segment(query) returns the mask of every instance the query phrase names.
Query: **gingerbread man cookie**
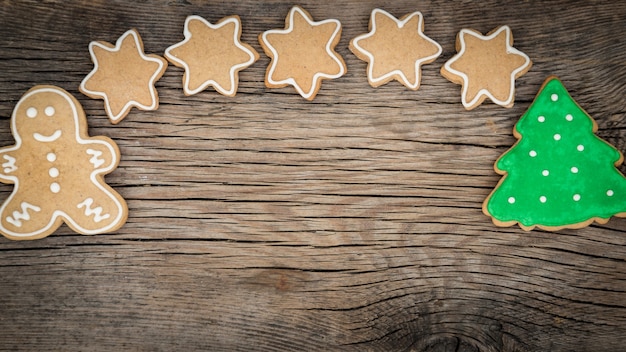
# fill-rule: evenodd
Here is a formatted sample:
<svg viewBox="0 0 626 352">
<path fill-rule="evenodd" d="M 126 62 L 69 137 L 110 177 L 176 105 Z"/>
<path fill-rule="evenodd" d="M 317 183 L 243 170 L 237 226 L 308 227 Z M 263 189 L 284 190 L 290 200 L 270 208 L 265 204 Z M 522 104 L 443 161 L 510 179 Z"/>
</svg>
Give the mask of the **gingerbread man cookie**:
<svg viewBox="0 0 626 352">
<path fill-rule="evenodd" d="M 111 122 L 116 125 L 129 113 L 132 107 L 149 111 L 158 109 L 158 96 L 155 86 L 156 81 L 161 78 L 167 67 L 167 61 L 158 55 L 150 54 L 144 54 L 143 43 L 139 34 L 135 29 L 131 29 L 122 35 L 117 41 L 115 46 L 105 42 L 94 41 L 89 44 L 89 51 L 95 67 L 80 84 L 79 89 L 83 94 L 95 99 L 103 99 L 105 103 L 105 110 Z"/>
<path fill-rule="evenodd" d="M 165 57 L 176 66 L 184 68 L 183 81 L 183 90 L 185 95 L 193 95 L 205 90 L 208 86 L 212 86 L 220 93 L 227 96 L 235 96 L 238 88 L 238 72 L 253 64 L 259 57 L 258 53 L 249 45 L 241 42 L 241 19 L 236 15 L 223 18 L 216 25 L 212 24 L 200 16 L 193 15 L 187 17 L 184 26 L 184 32 L 185 40 L 167 48 L 165 52 Z"/>
<path fill-rule="evenodd" d="M 314 22 L 310 14 L 298 6 L 294 6 L 290 11 L 286 19 L 286 26 L 284 30 L 269 30 L 259 35 L 259 41 L 266 54 L 271 58 L 271 62 L 266 71 L 265 85 L 269 88 L 280 88 L 291 84 L 301 96 L 308 100 L 313 100 L 321 87 L 321 80 L 326 79 L 334 79 L 343 76 L 347 69 L 344 60 L 334 49 L 340 40 L 341 30 L 341 23 L 335 19 L 330 19 Z"/>
<path fill-rule="evenodd" d="M 422 14 L 418 11 L 408 14 L 399 20 L 384 10 L 376 8 L 372 11 L 369 26 L 370 32 L 354 38 L 350 43 L 349 49 L 360 59 L 368 62 L 367 73 L 369 84 L 373 87 L 378 87 L 395 79 L 411 90 L 416 90 L 420 87 L 421 74 L 421 65 L 433 62 L 442 53 L 442 48 L 438 43 L 424 35 L 424 23 Z"/>
<path fill-rule="evenodd" d="M 530 58 L 522 52 L 512 47 L 513 43 L 513 37 L 509 26 L 502 26 L 492 31 L 485 36 L 478 32 L 470 29 L 463 29 L 457 34 L 456 47 L 458 53 L 445 63 L 441 70 L 441 74 L 452 82 L 462 85 L 462 104 L 468 110 L 473 109 L 481 104 L 487 97 L 500 106 L 511 108 L 514 103 L 515 80 L 527 72 L 533 66 Z"/>
<path fill-rule="evenodd" d="M 16 105 L 11 118 L 11 130 L 16 142 L 15 146 L 0 148 L 0 182 L 14 184 L 13 192 L 0 208 L 0 232 L 10 239 L 36 239 L 50 235 L 64 222 L 75 231 L 84 234 L 94 234 L 114 231 L 125 223 L 128 213 L 127 205 L 122 197 L 104 182 L 104 175 L 113 171 L 118 166 L 120 155 L 117 145 L 105 136 L 91 137 L 87 136 L 87 122 L 83 109 L 77 100 L 63 89 L 52 86 L 36 86 L 28 91 Z"/>
</svg>

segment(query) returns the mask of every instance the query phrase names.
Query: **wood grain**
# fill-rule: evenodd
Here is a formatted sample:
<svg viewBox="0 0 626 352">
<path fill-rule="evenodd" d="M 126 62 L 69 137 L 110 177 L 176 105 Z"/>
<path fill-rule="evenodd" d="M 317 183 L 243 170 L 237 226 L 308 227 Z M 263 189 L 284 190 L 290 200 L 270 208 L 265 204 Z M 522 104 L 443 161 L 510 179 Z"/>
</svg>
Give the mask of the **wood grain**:
<svg viewBox="0 0 626 352">
<path fill-rule="evenodd" d="M 496 227 L 481 212 L 481 203 L 499 180 L 492 163 L 515 141 L 511 131 L 547 75 L 558 75 L 576 100 L 599 124 L 598 135 L 626 153 L 626 40 L 626 3 L 611 1 L 454 2 L 446 1 L 300 1 L 316 20 L 338 18 L 344 26 L 338 50 L 348 65 L 347 75 L 324 83 L 314 102 L 304 101 L 292 88 L 266 89 L 263 83 L 267 56 L 242 72 L 237 97 L 223 97 L 211 89 L 189 98 L 182 94 L 182 70 L 171 66 L 157 85 L 161 103 L 158 112 L 132 111 L 120 125 L 110 125 L 100 102 L 78 93 L 78 85 L 92 67 L 87 48 L 91 40 L 115 41 L 127 28 L 138 28 L 147 52 L 161 54 L 167 47 L 181 40 L 184 17 L 196 13 L 212 22 L 236 13 L 243 19 L 243 40 L 262 53 L 256 36 L 266 29 L 281 28 L 292 3 L 281 1 L 64 1 L 3 1 L 0 5 L 0 146 L 13 144 L 8 117 L 22 94 L 35 84 L 54 84 L 68 90 L 82 102 L 89 119 L 91 135 L 107 135 L 120 144 L 122 163 L 106 180 L 128 200 L 130 215 L 127 224 L 115 234 L 78 236 L 65 227 L 43 240 L 16 243 L 0 237 L 0 350 L 160 351 L 183 350 L 242 351 L 621 351 L 626 327 L 626 219 L 613 219 L 607 224 L 553 233 Z M 460 87 L 439 76 L 439 67 L 454 54 L 455 33 L 466 27 L 486 32 L 505 23 L 512 28 L 516 46 L 535 62 L 529 73 L 517 80 L 516 104 L 510 110 L 488 103 L 468 112 L 460 104 Z M 365 64 L 348 51 L 349 39 L 366 32 L 371 9 L 381 7 L 398 17 L 417 10 L 424 14 L 426 35 L 440 43 L 445 51 L 435 63 L 423 66 L 422 88 L 411 92 L 396 82 L 374 89 L 367 84 Z M 8 196 L 12 187 L 0 184 L 0 200 Z"/>
</svg>

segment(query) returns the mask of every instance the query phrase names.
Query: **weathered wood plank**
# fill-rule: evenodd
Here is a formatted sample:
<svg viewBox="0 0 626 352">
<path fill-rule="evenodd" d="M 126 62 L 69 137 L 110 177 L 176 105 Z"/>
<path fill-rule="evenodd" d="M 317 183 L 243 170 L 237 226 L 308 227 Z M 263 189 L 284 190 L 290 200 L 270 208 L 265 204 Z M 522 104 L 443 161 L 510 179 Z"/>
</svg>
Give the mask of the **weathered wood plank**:
<svg viewBox="0 0 626 352">
<path fill-rule="evenodd" d="M 100 102 L 78 94 L 77 86 L 92 66 L 86 47 L 92 39 L 113 42 L 131 26 L 140 31 L 147 52 L 162 54 L 166 47 L 181 40 L 184 17 L 196 13 L 214 22 L 227 15 L 239 14 L 244 22 L 242 39 L 262 53 L 256 38 L 264 30 L 281 27 L 292 3 L 281 1 L 198 2 L 161 0 L 131 3 L 120 1 L 3 1 L 0 10 L 0 144 L 13 144 L 8 122 L 13 107 L 22 94 L 35 84 L 57 84 L 74 94 L 86 109 L 92 135 L 109 135 L 123 151 L 120 167 L 106 178 L 129 202 L 129 222 L 115 234 L 80 237 L 65 227 L 43 241 L 13 242 L 0 237 L 0 350 L 187 350 L 516 351 L 620 351 L 626 324 L 626 219 L 613 219 L 607 224 L 553 233 L 494 227 L 481 211 L 481 203 L 500 178 L 492 170 L 493 163 L 515 140 L 510 131 L 549 74 L 559 75 L 575 99 L 599 122 L 598 135 L 626 153 L 626 42 L 620 39 L 626 28 L 626 4 L 612 1 L 511 2 L 313 1 L 300 2 L 316 19 L 339 18 L 344 30 L 337 50 L 349 65 L 346 77 L 324 82 L 316 100 L 307 103 L 290 88 L 266 90 L 263 83 L 267 56 L 240 74 L 239 94 L 231 99 L 209 90 L 189 98 L 181 93 L 182 70 L 171 66 L 157 85 L 161 104 L 158 112 L 133 111 L 120 125 L 110 125 Z M 512 27 L 516 47 L 531 56 L 534 68 L 518 80 L 516 104 L 509 110 L 488 103 L 468 113 L 460 103 L 460 88 L 439 75 L 439 67 L 454 54 L 454 35 L 464 26 L 486 32 L 504 23 Z M 435 63 L 423 67 L 422 87 L 413 93 L 395 82 L 373 90 L 366 82 L 365 67 L 347 48 L 350 39 L 366 31 L 370 12 L 377 5 L 398 16 L 418 10 L 424 14 L 426 34 L 440 43 L 445 51 Z M 12 187 L 0 184 L 0 200 L 8 196 Z"/>
</svg>

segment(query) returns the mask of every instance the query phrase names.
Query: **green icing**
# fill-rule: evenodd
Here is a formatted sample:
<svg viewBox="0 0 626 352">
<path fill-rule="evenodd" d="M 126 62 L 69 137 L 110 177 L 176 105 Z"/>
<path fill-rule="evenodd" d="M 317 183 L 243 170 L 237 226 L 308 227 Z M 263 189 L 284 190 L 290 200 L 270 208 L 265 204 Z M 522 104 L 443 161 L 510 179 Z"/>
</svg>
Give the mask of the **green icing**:
<svg viewBox="0 0 626 352">
<path fill-rule="evenodd" d="M 615 167 L 621 156 L 620 152 L 594 134 L 594 123 L 590 116 L 578 106 L 558 79 L 552 77 L 545 84 L 530 107 L 515 126 L 519 141 L 497 160 L 495 168 L 506 174 L 486 202 L 486 211 L 495 219 L 501 222 L 518 222 L 525 227 L 539 226 L 550 227 L 566 227 L 595 218 L 607 219 L 616 214 L 626 211 L 626 179 Z"/>
</svg>

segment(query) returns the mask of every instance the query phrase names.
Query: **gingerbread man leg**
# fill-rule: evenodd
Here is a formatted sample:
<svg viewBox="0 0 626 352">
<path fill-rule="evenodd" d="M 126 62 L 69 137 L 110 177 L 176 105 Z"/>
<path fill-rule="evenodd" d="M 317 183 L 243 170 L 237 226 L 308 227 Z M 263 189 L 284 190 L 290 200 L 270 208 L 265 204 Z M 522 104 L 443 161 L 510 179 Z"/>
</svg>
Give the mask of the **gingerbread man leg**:
<svg viewBox="0 0 626 352">
<path fill-rule="evenodd" d="M 0 230 L 8 237 L 14 239 L 32 239 L 44 237 L 55 231 L 62 224 L 62 219 L 54 216 L 54 209 L 35 197 L 24 198 L 15 196 L 19 194 L 19 186 L 17 186 L 9 198 L 0 208 Z"/>
<path fill-rule="evenodd" d="M 85 234 L 94 234 L 108 232 L 116 230 L 124 224 L 127 216 L 127 205 L 121 196 L 105 183 L 100 184 L 84 184 L 79 195 L 78 192 L 66 206 L 67 217 L 65 220 L 68 225 L 76 231 Z"/>
</svg>

